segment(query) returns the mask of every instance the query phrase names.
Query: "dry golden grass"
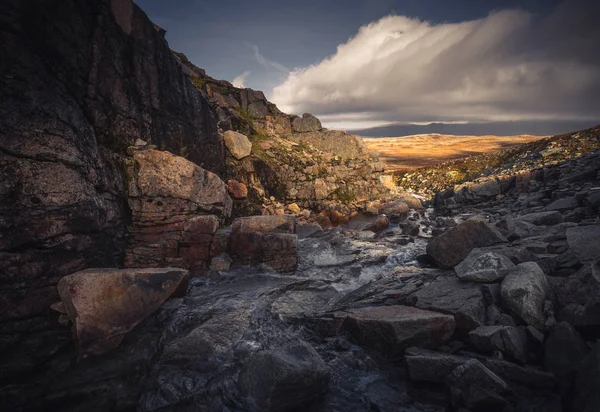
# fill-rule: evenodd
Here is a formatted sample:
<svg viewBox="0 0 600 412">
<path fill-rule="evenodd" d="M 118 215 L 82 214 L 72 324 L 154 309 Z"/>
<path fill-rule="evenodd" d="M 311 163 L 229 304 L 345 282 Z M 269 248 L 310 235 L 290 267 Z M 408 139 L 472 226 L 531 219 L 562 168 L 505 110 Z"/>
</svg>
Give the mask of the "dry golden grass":
<svg viewBox="0 0 600 412">
<path fill-rule="evenodd" d="M 380 158 L 393 170 L 411 170 L 451 160 L 477 155 L 494 152 L 541 139 L 547 136 L 520 135 L 516 136 L 461 136 L 434 134 L 422 134 L 405 137 L 377 138 L 363 138 L 369 150 L 379 154 Z"/>
</svg>

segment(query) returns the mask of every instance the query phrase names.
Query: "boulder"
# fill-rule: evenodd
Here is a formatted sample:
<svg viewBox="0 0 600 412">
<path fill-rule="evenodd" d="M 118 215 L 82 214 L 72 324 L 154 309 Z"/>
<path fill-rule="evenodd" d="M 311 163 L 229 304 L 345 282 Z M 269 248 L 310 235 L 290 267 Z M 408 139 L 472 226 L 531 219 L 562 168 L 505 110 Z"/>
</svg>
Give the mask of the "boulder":
<svg viewBox="0 0 600 412">
<path fill-rule="evenodd" d="M 416 347 L 410 347 L 405 352 L 405 357 L 408 369 L 410 379 L 414 381 L 437 382 L 444 382 L 449 375 L 459 366 L 466 362 L 469 358 L 462 356 L 455 355 L 428 350 Z"/>
<path fill-rule="evenodd" d="M 499 351 L 506 355 L 509 359 L 516 360 L 525 363 L 527 360 L 527 338 L 525 330 L 520 330 L 519 328 L 511 326 L 483 326 L 474 330 L 469 333 L 469 341 L 477 350 L 483 353 L 491 354 L 495 351 Z"/>
<path fill-rule="evenodd" d="M 252 144 L 246 136 L 232 130 L 224 132 L 223 135 L 225 145 L 233 157 L 238 160 L 242 159 L 250 155 L 252 148 Z"/>
<path fill-rule="evenodd" d="M 267 232 L 272 233 L 285 233 L 292 234 L 296 232 L 296 218 L 292 215 L 287 215 L 275 215 L 255 216 L 236 218 L 232 224 L 232 234 L 241 233 Z"/>
<path fill-rule="evenodd" d="M 462 262 L 455 267 L 456 274 L 460 280 L 465 281 L 481 282 L 485 283 L 498 281 L 504 278 L 510 269 L 515 267 L 514 263 L 507 257 L 498 253 L 481 251 L 480 249 L 474 249 Z"/>
<path fill-rule="evenodd" d="M 549 287 L 547 280 L 541 268 L 534 262 L 526 262 L 518 265 L 503 279 L 501 286 L 501 295 L 503 305 L 517 315 L 528 324 L 539 328 L 543 328 L 545 319 L 543 311 L 544 304 Z"/>
<path fill-rule="evenodd" d="M 58 283 L 57 287 L 67 315 L 73 324 L 72 331 L 78 349 L 81 354 L 101 354 L 118 346 L 126 333 L 159 308 L 164 301 L 175 294 L 181 295 L 187 292 L 188 270 L 173 268 L 149 269 L 111 269 L 88 269 L 65 276 Z"/>
<path fill-rule="evenodd" d="M 221 253 L 211 259 L 210 269 L 214 271 L 225 271 L 229 270 L 230 267 L 233 262 L 230 256 L 225 253 Z"/>
<path fill-rule="evenodd" d="M 249 358 L 240 372 L 238 382 L 239 388 L 246 397 L 249 404 L 248 410 L 256 410 L 276 412 L 283 412 L 293 410 L 306 410 L 307 404 L 327 391 L 330 379 L 330 373 L 325 363 L 314 349 L 306 343 L 299 341 L 273 349 L 260 351 L 254 354 Z"/>
<path fill-rule="evenodd" d="M 227 217 L 231 213 L 232 201 L 228 194 L 227 185 L 215 174 L 205 170 L 184 158 L 164 151 L 154 150 L 137 150 L 133 155 L 133 161 L 128 166 L 129 185 L 128 190 L 128 200 L 134 216 L 138 214 L 144 214 L 156 221 L 158 217 L 166 220 L 174 215 L 180 213 L 182 207 L 186 213 L 217 213 Z M 148 199 L 156 199 L 155 203 L 150 203 Z M 162 212 L 160 216 L 156 216 L 158 212 Z"/>
<path fill-rule="evenodd" d="M 507 236 L 510 241 L 515 240 L 522 239 L 535 236 L 539 234 L 544 230 L 540 227 L 532 223 L 524 221 L 516 220 L 514 223 L 514 227 L 511 233 Z"/>
<path fill-rule="evenodd" d="M 400 226 L 402 230 L 402 234 L 405 235 L 414 236 L 418 236 L 420 233 L 420 229 L 419 224 L 411 220 L 409 220 L 400 225 Z"/>
<path fill-rule="evenodd" d="M 569 228 L 567 229 L 566 233 L 568 245 L 579 261 L 583 263 L 592 261 L 600 258 L 600 225 L 591 225 L 589 226 L 581 226 Z"/>
<path fill-rule="evenodd" d="M 558 211 L 562 213 L 567 211 L 571 211 L 579 206 L 579 204 L 575 197 L 567 197 L 558 199 L 553 202 L 544 208 L 548 211 Z"/>
<path fill-rule="evenodd" d="M 246 185 L 235 180 L 228 180 L 227 183 L 229 193 L 232 198 L 238 200 L 245 199 L 248 195 L 248 190 Z"/>
<path fill-rule="evenodd" d="M 575 380 L 574 389 L 574 396 L 570 410 L 577 412 L 591 412 L 600 411 L 600 391 L 597 389 L 600 388 L 600 343 L 596 343 L 594 347 L 586 357 L 582 361 L 579 365 Z"/>
<path fill-rule="evenodd" d="M 201 271 L 208 267 L 210 247 L 213 235 L 222 220 L 230 215 L 232 204 L 227 185 L 215 174 L 207 171 L 184 158 L 166 152 L 150 149 L 135 149 L 132 153 L 132 159 L 127 161 L 128 190 L 127 199 L 132 212 L 133 224 L 130 228 L 131 242 L 126 251 L 125 267 L 167 267 L 172 266 Z"/>
<path fill-rule="evenodd" d="M 227 245 L 227 253 L 232 259 L 234 264 L 244 266 L 255 266 L 263 264 L 283 273 L 292 272 L 296 270 L 298 263 L 298 259 L 297 248 L 298 238 L 296 234 L 287 233 L 251 232 L 232 232 Z"/>
<path fill-rule="evenodd" d="M 322 129 L 321 123 L 318 118 L 308 113 L 304 113 L 302 117 L 295 117 L 292 121 L 292 130 L 297 133 L 312 132 L 317 132 Z"/>
<path fill-rule="evenodd" d="M 552 285 L 558 301 L 560 309 L 558 316 L 559 320 L 563 320 L 568 322 L 576 327 L 596 327 L 600 325 L 600 283 L 593 277 L 591 265 L 586 265 L 575 274 L 559 281 Z"/>
<path fill-rule="evenodd" d="M 295 203 L 290 203 L 292 204 L 288 204 L 286 207 L 291 213 L 297 216 L 301 214 L 302 211 L 300 207 Z"/>
<path fill-rule="evenodd" d="M 540 212 L 523 215 L 518 217 L 517 220 L 519 221 L 531 223 L 538 226 L 550 226 L 558 224 L 563 222 L 562 214 L 558 211 L 543 211 L 545 212 Z"/>
<path fill-rule="evenodd" d="M 467 257 L 474 248 L 489 246 L 507 241 L 501 233 L 490 225 L 484 218 L 476 217 L 468 220 L 456 226 L 435 238 L 428 244 L 426 250 L 428 255 L 432 257 L 441 268 L 449 268 L 454 266 Z"/>
<path fill-rule="evenodd" d="M 446 277 L 440 276 L 428 285 L 424 287 L 412 294 L 407 298 L 407 303 L 422 309 L 438 311 L 444 313 L 453 315 L 456 321 L 456 327 L 461 333 L 465 333 L 469 331 L 485 324 L 485 319 L 486 305 L 484 296 L 480 286 L 475 284 L 461 282 L 456 277 Z"/>
<path fill-rule="evenodd" d="M 403 202 L 411 208 L 416 210 L 420 210 L 424 208 L 423 207 L 421 200 L 414 196 L 410 195 L 406 195 L 397 200 L 400 202 Z"/>
<path fill-rule="evenodd" d="M 315 222 L 311 223 L 299 224 L 296 229 L 297 230 L 298 238 L 301 239 L 309 237 L 323 232 L 323 230 L 319 224 Z"/>
<path fill-rule="evenodd" d="M 388 228 L 390 224 L 388 217 L 384 215 L 379 215 L 375 221 L 365 227 L 364 230 L 373 231 L 371 232 L 378 233 Z"/>
<path fill-rule="evenodd" d="M 448 381 L 451 391 L 451 396 L 453 404 L 457 407 L 463 405 L 472 410 L 477 411 L 493 411 L 502 412 L 509 402 L 504 398 L 511 393 L 509 385 L 501 378 L 488 369 L 479 361 L 474 358 L 457 367 L 449 376 Z"/>
<path fill-rule="evenodd" d="M 392 202 L 384 203 L 381 207 L 381 212 L 389 216 L 391 221 L 397 222 L 405 219 L 408 217 L 409 207 L 405 202 L 401 201 L 396 201 Z M 379 211 L 379 209 L 376 210 Z"/>
<path fill-rule="evenodd" d="M 358 342 L 381 352 L 386 355 L 394 357 L 403 353 L 405 349 L 411 346 L 418 346 L 428 348 L 435 348 L 451 338 L 455 328 L 454 317 L 439 313 L 400 305 L 391 306 L 367 307 L 352 309 L 337 313 L 337 316 L 346 316 L 342 329 L 348 330 L 356 338 Z"/>
<path fill-rule="evenodd" d="M 501 188 L 496 178 L 493 177 L 489 178 L 484 178 L 477 182 L 467 182 L 454 187 L 455 199 L 460 203 L 471 200 L 478 200 L 497 196 L 497 195 L 501 194 Z"/>
<path fill-rule="evenodd" d="M 545 370 L 554 374 L 563 392 L 566 393 L 572 386 L 573 380 L 582 360 L 586 356 L 587 350 L 585 343 L 577 331 L 568 322 L 560 322 L 555 325 L 544 345 L 544 351 L 543 364 Z"/>
<path fill-rule="evenodd" d="M 408 348 L 405 353 L 410 378 L 415 381 L 444 382 L 454 369 L 468 361 L 469 357 L 437 352 L 420 348 Z M 551 373 L 528 367 L 523 367 L 511 362 L 488 358 L 486 358 L 482 361 L 487 368 L 507 382 L 512 382 L 534 388 L 544 388 L 542 389 L 554 388 L 556 384 L 554 377 Z"/>
<path fill-rule="evenodd" d="M 492 252 L 508 257 L 515 265 L 521 263 L 531 261 L 535 261 L 536 259 L 535 255 L 534 255 L 524 247 L 505 244 L 498 245 L 489 247 L 474 249 L 475 250 L 480 250 L 483 252 Z"/>
</svg>

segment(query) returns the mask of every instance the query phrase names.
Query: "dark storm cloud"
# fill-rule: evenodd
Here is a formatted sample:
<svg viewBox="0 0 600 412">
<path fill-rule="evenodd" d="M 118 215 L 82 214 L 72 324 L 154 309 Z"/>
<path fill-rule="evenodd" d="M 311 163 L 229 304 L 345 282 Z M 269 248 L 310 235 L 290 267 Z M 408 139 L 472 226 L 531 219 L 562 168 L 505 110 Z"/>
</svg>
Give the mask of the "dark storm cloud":
<svg viewBox="0 0 600 412">
<path fill-rule="evenodd" d="M 311 66 L 293 70 L 282 84 L 274 88 L 271 98 L 282 110 L 294 113 L 311 112 L 320 115 L 325 124 L 331 127 L 358 128 L 394 122 L 468 121 L 473 122 L 490 121 L 600 119 L 600 26 L 597 22 L 600 11 L 598 2 L 575 0 L 559 4 L 553 12 L 541 17 L 519 9 L 494 11 L 485 18 L 454 23 L 433 23 L 403 16 L 391 15 L 361 27 L 357 34 L 339 46 L 334 54 Z"/>
</svg>

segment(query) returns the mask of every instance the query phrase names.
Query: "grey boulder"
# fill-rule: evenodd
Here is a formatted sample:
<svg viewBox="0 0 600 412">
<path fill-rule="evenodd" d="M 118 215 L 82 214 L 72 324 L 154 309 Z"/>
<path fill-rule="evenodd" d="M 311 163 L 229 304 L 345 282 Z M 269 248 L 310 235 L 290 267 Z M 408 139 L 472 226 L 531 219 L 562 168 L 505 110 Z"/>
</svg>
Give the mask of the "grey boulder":
<svg viewBox="0 0 600 412">
<path fill-rule="evenodd" d="M 501 286 L 501 296 L 503 305 L 508 309 L 518 316 L 529 325 L 542 328 L 545 320 L 543 309 L 544 304 L 549 287 L 549 285 L 543 271 L 536 262 L 526 262 L 518 265 L 503 279 Z"/>
<path fill-rule="evenodd" d="M 426 250 L 427 254 L 433 258 L 439 267 L 444 268 L 451 268 L 466 258 L 473 249 L 483 247 L 489 246 L 500 243 L 507 242 L 506 238 L 495 228 L 490 225 L 484 218 L 476 217 L 468 220 L 456 226 L 435 238 L 428 244 Z"/>
<path fill-rule="evenodd" d="M 591 225 L 589 226 L 581 226 L 569 228 L 566 230 L 567 241 L 570 248 L 577 258 L 581 263 L 592 261 L 600 258 L 600 225 Z"/>
<path fill-rule="evenodd" d="M 485 283 L 494 282 L 503 279 L 510 270 L 515 267 L 514 263 L 506 256 L 493 252 L 485 252 L 475 248 L 462 262 L 455 267 L 455 271 L 459 279 L 463 281 L 481 282 Z"/>
<path fill-rule="evenodd" d="M 448 379 L 451 390 L 451 396 L 453 404 L 458 407 L 462 405 L 475 411 L 503 411 L 509 402 L 504 398 L 511 393 L 509 385 L 501 378 L 485 367 L 482 363 L 475 359 L 471 359 L 454 370 Z"/>
<path fill-rule="evenodd" d="M 523 363 L 527 361 L 527 337 L 525 331 L 513 326 L 483 326 L 474 330 L 469 333 L 469 341 L 479 352 L 490 354 L 495 351 L 500 351 L 510 359 L 519 361 Z"/>
</svg>

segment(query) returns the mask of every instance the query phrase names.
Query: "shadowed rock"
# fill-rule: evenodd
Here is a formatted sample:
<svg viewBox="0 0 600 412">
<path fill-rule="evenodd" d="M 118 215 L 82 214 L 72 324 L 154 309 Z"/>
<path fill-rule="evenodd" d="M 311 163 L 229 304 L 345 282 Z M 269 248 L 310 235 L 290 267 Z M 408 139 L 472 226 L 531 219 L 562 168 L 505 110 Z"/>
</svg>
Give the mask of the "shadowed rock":
<svg viewBox="0 0 600 412">
<path fill-rule="evenodd" d="M 596 343 L 592 350 L 583 360 L 579 365 L 580 366 L 576 376 L 574 388 L 575 395 L 571 407 L 571 411 L 582 412 L 591 412 L 600 410 L 600 392 L 598 389 L 600 386 L 600 344 Z"/>
<path fill-rule="evenodd" d="M 477 217 L 469 219 L 437 237 L 428 244 L 426 250 L 428 255 L 432 257 L 441 268 L 449 268 L 454 266 L 460 262 L 468 256 L 472 249 L 482 247 L 489 246 L 507 241 L 501 233 L 490 225 L 484 218 Z"/>
<path fill-rule="evenodd" d="M 502 351 L 509 359 L 517 360 L 523 363 L 527 361 L 527 338 L 524 331 L 519 330 L 519 328 L 510 326 L 483 326 L 474 330 L 469 333 L 469 341 L 479 352 L 491 354 L 494 351 Z"/>
<path fill-rule="evenodd" d="M 455 267 L 456 274 L 461 281 L 485 282 L 494 282 L 505 277 L 510 269 L 515 267 L 514 263 L 506 256 L 492 252 L 484 252 L 480 250 L 473 250 L 468 257 Z"/>
<path fill-rule="evenodd" d="M 187 289 L 188 270 L 169 268 L 156 269 L 88 269 L 63 277 L 58 284 L 58 291 L 69 319 L 73 322 L 72 332 L 80 354 L 101 354 L 119 345 L 125 334 L 160 307 L 164 301 L 175 293 L 184 294 Z"/>
<path fill-rule="evenodd" d="M 545 276 L 541 268 L 534 262 L 526 262 L 518 265 L 505 277 L 501 285 L 501 294 L 503 304 L 528 324 L 540 328 L 544 326 L 545 316 L 544 318 L 543 308 L 549 286 Z"/>
<path fill-rule="evenodd" d="M 588 262 L 596 259 L 600 259 L 600 225 L 593 225 L 589 226 L 580 226 L 567 229 L 566 236 L 567 234 L 567 240 L 570 248 L 580 262 Z"/>
<path fill-rule="evenodd" d="M 338 314 L 340 316 L 347 315 L 342 328 L 350 331 L 359 342 L 375 349 L 389 356 L 396 356 L 402 354 L 405 349 L 411 346 L 417 346 L 429 348 L 435 348 L 451 338 L 455 329 L 455 322 L 453 317 L 439 313 L 406 306 L 396 305 L 392 306 L 368 307 L 347 310 Z"/>
<path fill-rule="evenodd" d="M 280 348 L 258 352 L 249 359 L 240 373 L 239 380 L 240 389 L 247 397 L 247 401 L 254 409 L 274 412 L 296 410 L 327 391 L 330 378 L 330 373 L 325 363 L 314 349 L 302 341 L 296 343 L 292 343 Z"/>
<path fill-rule="evenodd" d="M 454 370 L 448 379 L 451 389 L 452 402 L 457 406 L 463 405 L 475 411 L 493 411 L 501 412 L 509 402 L 502 396 L 510 394 L 510 388 L 507 383 L 477 360 L 471 359 Z"/>
<path fill-rule="evenodd" d="M 485 324 L 485 299 L 480 285 L 462 282 L 454 277 L 438 277 L 435 281 L 414 293 L 407 298 L 407 302 L 419 308 L 429 310 L 433 310 L 453 315 L 456 321 L 456 327 L 461 333 L 465 333 L 482 325 Z"/>
<path fill-rule="evenodd" d="M 550 334 L 544 345 L 544 357 L 543 362 L 545 370 L 553 373 L 556 377 L 563 392 L 568 391 L 572 385 L 574 377 L 581 363 L 587 352 L 587 347 L 579 334 L 571 325 L 566 322 L 559 322 L 554 328 Z"/>
<path fill-rule="evenodd" d="M 538 226 L 542 225 L 549 226 L 555 225 L 563 222 L 563 218 L 560 212 L 556 211 L 547 211 L 545 212 L 541 212 L 533 213 L 521 216 L 517 220 L 519 221 L 531 223 Z"/>
</svg>

